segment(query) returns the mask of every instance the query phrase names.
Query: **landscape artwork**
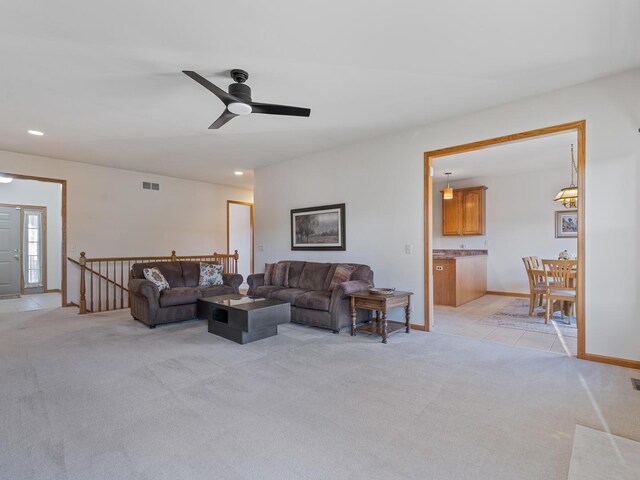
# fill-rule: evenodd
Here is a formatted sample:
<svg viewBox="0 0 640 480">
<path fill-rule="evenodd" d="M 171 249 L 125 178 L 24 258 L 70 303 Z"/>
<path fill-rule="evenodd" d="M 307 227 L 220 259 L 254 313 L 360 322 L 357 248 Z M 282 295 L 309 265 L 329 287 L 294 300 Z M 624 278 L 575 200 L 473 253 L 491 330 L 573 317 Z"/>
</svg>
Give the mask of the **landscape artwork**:
<svg viewBox="0 0 640 480">
<path fill-rule="evenodd" d="M 557 211 L 555 220 L 556 226 L 556 238 L 577 238 L 578 228 L 578 221 L 577 210 L 572 210 L 570 211 Z"/>
<path fill-rule="evenodd" d="M 345 204 L 331 205 L 291 210 L 291 232 L 292 250 L 346 250 L 345 235 Z"/>
</svg>

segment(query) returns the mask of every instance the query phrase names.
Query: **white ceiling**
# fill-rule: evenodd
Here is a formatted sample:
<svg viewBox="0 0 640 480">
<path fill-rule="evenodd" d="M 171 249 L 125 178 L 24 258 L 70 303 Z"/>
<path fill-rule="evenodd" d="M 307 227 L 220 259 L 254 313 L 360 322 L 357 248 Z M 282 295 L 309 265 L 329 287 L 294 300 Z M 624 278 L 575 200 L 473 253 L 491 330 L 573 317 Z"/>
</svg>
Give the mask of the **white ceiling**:
<svg viewBox="0 0 640 480">
<path fill-rule="evenodd" d="M 571 153 L 571 143 L 575 146 L 575 158 L 577 162 L 577 132 L 568 132 L 552 135 L 498 145 L 483 149 L 433 159 L 434 177 L 434 182 L 446 182 L 445 172 L 451 172 L 450 183 L 482 176 L 498 176 L 566 168 L 567 178 L 570 179 Z"/>
<path fill-rule="evenodd" d="M 640 66 L 640 3 L 635 0 L 504 0 L 413 1 L 329 0 L 318 2 L 295 0 L 246 1 L 184 0 L 176 3 L 150 0 L 95 2 L 83 0 L 0 0 L 0 149 L 240 186 L 251 187 L 254 168 L 491 106 Z M 312 108 L 310 119 L 259 115 L 237 118 L 216 132 L 206 129 L 224 109 L 219 99 L 179 71 L 192 68 L 225 89 L 231 81 L 225 74 L 232 68 L 248 69 L 255 101 L 282 103 Z M 27 128 L 45 131 L 44 138 L 26 135 Z M 236 168 L 249 171 L 243 178 L 232 175 Z"/>
</svg>

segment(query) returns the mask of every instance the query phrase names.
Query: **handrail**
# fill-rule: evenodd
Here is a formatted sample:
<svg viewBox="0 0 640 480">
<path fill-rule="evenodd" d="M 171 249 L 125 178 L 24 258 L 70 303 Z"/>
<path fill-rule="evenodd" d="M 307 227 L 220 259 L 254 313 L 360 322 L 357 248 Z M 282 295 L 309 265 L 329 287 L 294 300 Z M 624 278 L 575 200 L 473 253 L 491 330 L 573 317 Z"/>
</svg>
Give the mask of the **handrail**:
<svg viewBox="0 0 640 480">
<path fill-rule="evenodd" d="M 129 308 L 131 301 L 131 295 L 127 285 L 131 275 L 131 268 L 134 263 L 184 261 L 208 261 L 221 264 L 225 273 L 237 273 L 239 255 L 237 250 L 232 254 L 221 254 L 217 253 L 201 255 L 185 255 L 177 256 L 175 249 L 170 256 L 111 257 L 99 257 L 91 258 L 87 257 L 85 252 L 81 252 L 79 260 L 68 257 L 68 261 L 80 267 L 80 281 L 79 304 L 80 314 Z M 90 276 L 87 282 L 87 272 Z"/>
</svg>

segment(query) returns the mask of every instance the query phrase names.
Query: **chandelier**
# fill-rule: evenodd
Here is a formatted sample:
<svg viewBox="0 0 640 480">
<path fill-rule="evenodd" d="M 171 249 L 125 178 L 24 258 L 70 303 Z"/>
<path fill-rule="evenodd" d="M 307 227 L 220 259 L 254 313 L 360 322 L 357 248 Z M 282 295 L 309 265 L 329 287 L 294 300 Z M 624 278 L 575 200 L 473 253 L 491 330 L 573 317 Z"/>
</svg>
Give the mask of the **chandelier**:
<svg viewBox="0 0 640 480">
<path fill-rule="evenodd" d="M 577 168 L 574 157 L 574 146 L 575 145 L 571 144 L 571 183 L 569 187 L 562 188 L 562 190 L 555 197 L 554 201 L 562 203 L 565 208 L 569 208 L 573 209 L 577 207 L 578 193 L 578 189 L 574 182 L 574 171 L 577 175 Z"/>
</svg>

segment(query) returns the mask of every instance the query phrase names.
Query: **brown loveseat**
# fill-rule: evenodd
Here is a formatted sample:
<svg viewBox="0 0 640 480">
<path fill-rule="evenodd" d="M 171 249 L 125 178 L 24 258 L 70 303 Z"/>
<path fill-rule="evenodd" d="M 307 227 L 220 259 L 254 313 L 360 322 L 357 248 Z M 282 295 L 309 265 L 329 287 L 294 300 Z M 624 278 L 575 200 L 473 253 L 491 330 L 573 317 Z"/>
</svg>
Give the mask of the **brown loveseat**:
<svg viewBox="0 0 640 480">
<path fill-rule="evenodd" d="M 340 329 L 351 325 L 351 319 L 349 294 L 368 290 L 369 286 L 373 286 L 373 273 L 369 266 L 350 264 L 357 267 L 347 282 L 339 283 L 333 291 L 328 290 L 336 268 L 338 264 L 297 261 L 287 261 L 290 265 L 288 278 L 289 288 L 264 284 L 264 273 L 249 275 L 247 280 L 249 285 L 248 295 L 278 299 L 291 303 L 291 321 L 298 323 L 331 329 L 335 333 L 339 333 Z M 357 322 L 361 323 L 370 319 L 370 312 L 362 310 L 357 310 Z"/>
<path fill-rule="evenodd" d="M 198 286 L 200 271 L 199 262 L 189 261 L 175 261 L 171 262 L 139 263 L 132 266 L 129 287 L 131 294 L 131 315 L 136 319 L 146 324 L 151 328 L 155 328 L 156 324 L 161 324 L 185 320 L 196 317 L 196 300 L 201 298 L 238 292 L 243 280 L 242 274 L 223 274 L 223 285 L 203 287 Z M 157 266 L 171 287 L 160 292 L 155 284 L 144 277 L 143 269 Z"/>
</svg>

